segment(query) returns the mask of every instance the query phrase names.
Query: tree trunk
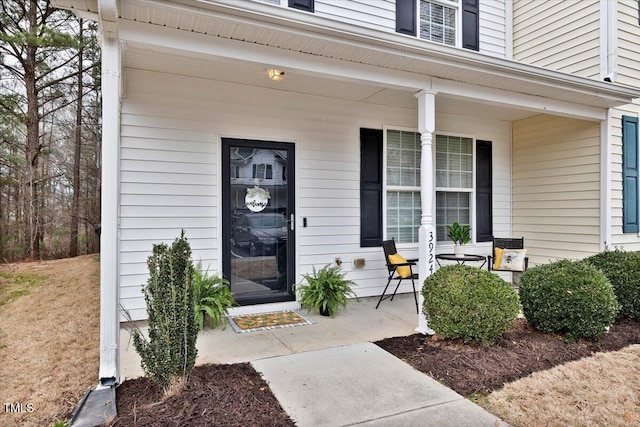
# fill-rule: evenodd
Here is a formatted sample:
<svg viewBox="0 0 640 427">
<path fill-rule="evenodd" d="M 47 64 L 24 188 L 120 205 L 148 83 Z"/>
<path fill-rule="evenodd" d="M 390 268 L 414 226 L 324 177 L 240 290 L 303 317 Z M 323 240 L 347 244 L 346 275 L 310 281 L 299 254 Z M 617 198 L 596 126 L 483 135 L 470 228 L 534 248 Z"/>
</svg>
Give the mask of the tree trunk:
<svg viewBox="0 0 640 427">
<path fill-rule="evenodd" d="M 26 172 L 25 187 L 25 214 L 27 234 L 27 257 L 38 258 L 40 254 L 40 218 L 37 185 L 37 176 L 40 150 L 39 135 L 38 94 L 36 87 L 36 55 L 37 47 L 30 44 L 27 48 L 27 54 L 25 60 L 25 83 L 27 95 L 27 139 L 25 149 Z M 37 14 L 38 6 L 36 0 L 30 0 L 29 18 L 30 32 L 35 35 L 38 29 Z"/>
</svg>

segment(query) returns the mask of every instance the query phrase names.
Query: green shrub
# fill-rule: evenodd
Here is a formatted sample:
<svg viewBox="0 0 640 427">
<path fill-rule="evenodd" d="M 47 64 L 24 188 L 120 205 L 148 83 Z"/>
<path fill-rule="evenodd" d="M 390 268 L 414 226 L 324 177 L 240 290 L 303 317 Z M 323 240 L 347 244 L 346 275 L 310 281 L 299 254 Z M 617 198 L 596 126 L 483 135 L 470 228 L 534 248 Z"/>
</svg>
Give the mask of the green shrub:
<svg viewBox="0 0 640 427">
<path fill-rule="evenodd" d="M 215 328 L 222 323 L 224 318 L 227 314 L 229 308 L 235 305 L 235 301 L 227 280 L 217 275 L 213 276 L 209 276 L 206 272 L 202 272 L 200 261 L 194 270 L 193 285 L 195 306 L 194 304 L 196 322 L 200 330 L 204 329 L 205 314 L 209 316 L 211 328 Z"/>
<path fill-rule="evenodd" d="M 422 291 L 424 298 L 423 309 L 431 328 L 446 339 L 461 339 L 466 343 L 488 344 L 494 342 L 496 338 L 508 330 L 514 323 L 519 311 L 518 295 L 512 286 L 495 274 L 470 266 L 444 266 L 426 279 Z"/>
<path fill-rule="evenodd" d="M 617 300 L 620 306 L 619 318 L 627 317 L 636 320 L 640 320 L 640 252 L 627 252 L 617 249 L 613 251 L 605 251 L 587 258 L 583 260 L 593 265 L 602 271 L 612 284 Z"/>
<path fill-rule="evenodd" d="M 148 313 L 148 339 L 137 329 L 132 329 L 132 336 L 135 347 L 140 356 L 143 370 L 152 380 L 166 391 L 176 385 L 183 384 L 195 362 L 197 351 L 195 346 L 198 332 L 198 328 L 195 321 L 194 300 L 192 281 L 194 268 L 191 259 L 191 250 L 183 231 L 180 238 L 176 239 L 170 247 L 165 244 L 154 245 L 152 253 L 147 262 L 150 274 L 147 284 L 143 288 Z"/>
<path fill-rule="evenodd" d="M 351 286 L 356 284 L 352 281 L 344 278 L 345 274 L 338 265 L 332 266 L 328 265 L 319 270 L 313 269 L 313 274 L 303 274 L 303 278 L 307 284 L 301 284 L 299 288 L 299 301 L 310 310 L 314 309 L 323 314 L 327 314 L 334 317 L 338 310 L 343 310 L 347 307 L 348 296 L 357 297 Z"/>
<path fill-rule="evenodd" d="M 611 284 L 604 274 L 588 263 L 564 260 L 538 266 L 529 269 L 522 275 L 519 287 L 520 298 L 526 320 L 536 329 L 549 333 L 563 333 L 569 341 L 576 341 L 581 338 L 594 339 L 603 334 L 615 319 L 618 311 L 618 304 Z"/>
</svg>

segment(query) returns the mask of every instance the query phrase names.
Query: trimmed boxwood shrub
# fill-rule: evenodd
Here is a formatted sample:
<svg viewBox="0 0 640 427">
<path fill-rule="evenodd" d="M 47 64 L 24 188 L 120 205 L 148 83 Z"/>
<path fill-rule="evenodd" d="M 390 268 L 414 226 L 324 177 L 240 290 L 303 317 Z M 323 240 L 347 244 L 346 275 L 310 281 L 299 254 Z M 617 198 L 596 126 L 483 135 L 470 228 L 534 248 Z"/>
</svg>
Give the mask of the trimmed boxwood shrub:
<svg viewBox="0 0 640 427">
<path fill-rule="evenodd" d="M 581 338 L 594 339 L 603 334 L 616 318 L 618 310 L 618 304 L 611 284 L 603 273 L 590 264 L 580 261 L 561 260 L 545 265 L 536 266 L 527 270 L 521 277 L 519 288 L 520 299 L 525 317 L 532 327 L 547 333 L 563 333 L 569 341 L 576 341 Z"/>
<path fill-rule="evenodd" d="M 426 279 L 422 291 L 424 298 L 423 308 L 430 327 L 444 338 L 451 339 L 462 339 L 465 343 L 488 344 L 493 343 L 496 338 L 508 330 L 514 323 L 520 308 L 517 294 L 511 285 L 495 274 L 473 267 L 461 265 L 444 266 Z"/>
<path fill-rule="evenodd" d="M 619 318 L 627 317 L 636 320 L 640 320 L 640 252 L 627 252 L 616 248 L 614 251 L 605 251 L 587 258 L 583 260 L 593 265 L 602 271 L 612 284 L 617 299 L 620 306 Z"/>
</svg>

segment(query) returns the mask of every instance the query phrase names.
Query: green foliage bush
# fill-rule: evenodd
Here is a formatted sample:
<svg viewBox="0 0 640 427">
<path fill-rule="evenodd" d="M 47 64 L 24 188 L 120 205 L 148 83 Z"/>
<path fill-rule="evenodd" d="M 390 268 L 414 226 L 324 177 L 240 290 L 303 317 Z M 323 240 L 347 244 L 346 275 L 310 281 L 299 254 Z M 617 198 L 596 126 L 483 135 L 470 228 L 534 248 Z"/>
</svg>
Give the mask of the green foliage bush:
<svg viewBox="0 0 640 427">
<path fill-rule="evenodd" d="M 191 250 L 183 231 L 180 238 L 176 239 L 170 247 L 165 244 L 154 245 L 152 253 L 147 262 L 150 276 L 143 290 L 147 307 L 148 321 L 148 339 L 137 329 L 132 330 L 132 336 L 135 347 L 141 358 L 142 368 L 152 380 L 166 391 L 186 378 L 194 365 L 197 351 L 195 346 L 198 332 L 198 327 L 195 321 L 194 300 L 192 281 L 194 270 L 191 258 Z"/>
<path fill-rule="evenodd" d="M 627 317 L 636 320 L 640 320 L 640 252 L 626 252 L 617 248 L 613 251 L 605 251 L 587 258 L 584 261 L 593 265 L 602 271 L 612 284 L 617 300 L 620 306 L 619 318 Z"/>
<path fill-rule="evenodd" d="M 306 306 L 310 310 L 314 309 L 322 313 L 327 313 L 333 318 L 338 310 L 345 310 L 349 296 L 357 297 L 351 286 L 355 285 L 353 281 L 345 279 L 345 273 L 341 271 L 340 266 L 336 265 L 332 266 L 328 265 L 319 270 L 313 269 L 313 274 L 303 274 L 303 279 L 307 282 L 299 286 L 299 299 L 302 305 Z"/>
<path fill-rule="evenodd" d="M 462 339 L 465 343 L 486 344 L 493 343 L 496 338 L 508 330 L 514 323 L 520 308 L 517 294 L 511 285 L 495 274 L 474 267 L 461 265 L 444 266 L 426 279 L 422 291 L 424 298 L 423 309 L 431 328 L 446 339 Z"/>
<path fill-rule="evenodd" d="M 618 311 L 618 304 L 611 284 L 604 274 L 588 263 L 577 261 L 561 260 L 549 264 L 537 266 L 529 269 L 522 275 L 519 287 L 520 298 L 526 319 L 536 329 L 549 333 L 563 333 L 569 341 L 576 341 L 581 338 L 594 339 L 603 334 L 615 319 Z"/>
<path fill-rule="evenodd" d="M 224 318 L 227 314 L 229 308 L 235 305 L 235 301 L 227 280 L 217 275 L 213 276 L 209 276 L 206 271 L 202 271 L 200 261 L 194 270 L 193 285 L 195 306 L 194 304 L 196 322 L 200 330 L 204 329 L 205 313 L 209 316 L 211 328 L 215 328 L 222 323 Z"/>
</svg>

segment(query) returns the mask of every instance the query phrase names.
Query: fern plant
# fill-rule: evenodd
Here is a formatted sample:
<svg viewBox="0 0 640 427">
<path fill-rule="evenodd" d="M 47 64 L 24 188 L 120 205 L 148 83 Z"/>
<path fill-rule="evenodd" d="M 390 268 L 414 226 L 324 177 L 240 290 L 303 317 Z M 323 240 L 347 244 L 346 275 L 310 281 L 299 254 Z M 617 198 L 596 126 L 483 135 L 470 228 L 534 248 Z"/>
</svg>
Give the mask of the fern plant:
<svg viewBox="0 0 640 427">
<path fill-rule="evenodd" d="M 301 304 L 307 307 L 309 311 L 316 310 L 323 314 L 327 314 L 334 318 L 337 311 L 346 309 L 349 296 L 357 297 L 351 286 L 356 285 L 353 281 L 345 279 L 345 275 L 337 265 L 333 266 L 328 265 L 319 270 L 313 269 L 313 274 L 304 274 L 303 277 L 307 284 L 300 285 L 299 294 Z"/>
<path fill-rule="evenodd" d="M 227 280 L 217 275 L 213 276 L 209 276 L 206 271 L 204 273 L 201 268 L 201 262 L 199 262 L 194 270 L 193 287 L 194 285 L 194 306 L 196 322 L 200 330 L 204 329 L 205 319 L 205 315 L 208 315 L 210 320 L 209 324 L 212 329 L 217 327 L 221 324 L 228 313 L 228 309 L 236 304 Z"/>
</svg>

